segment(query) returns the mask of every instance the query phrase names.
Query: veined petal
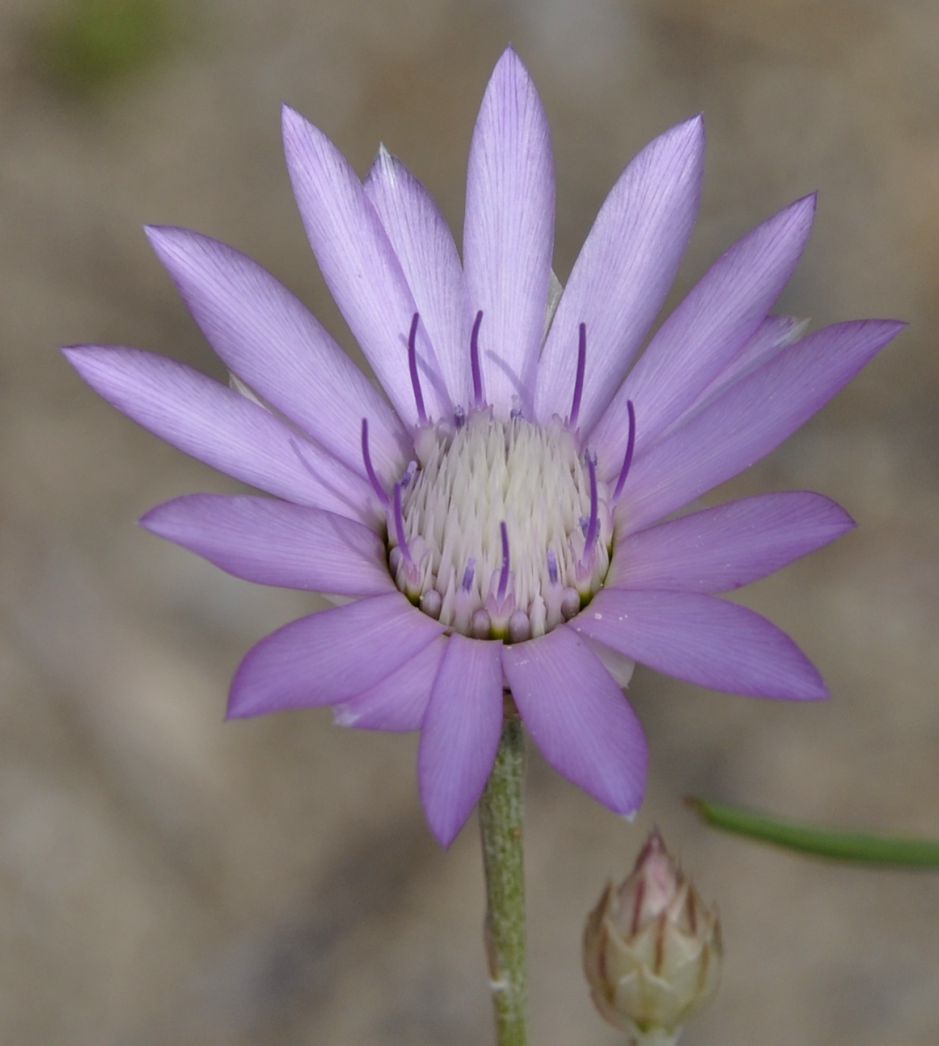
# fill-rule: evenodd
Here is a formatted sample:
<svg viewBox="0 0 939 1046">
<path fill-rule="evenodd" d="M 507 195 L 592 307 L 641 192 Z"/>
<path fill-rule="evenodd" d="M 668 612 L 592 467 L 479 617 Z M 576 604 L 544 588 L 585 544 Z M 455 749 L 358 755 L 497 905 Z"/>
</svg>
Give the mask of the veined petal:
<svg viewBox="0 0 939 1046">
<path fill-rule="evenodd" d="M 806 422 L 906 326 L 894 321 L 869 320 L 835 325 L 808 336 L 736 382 L 634 461 L 620 504 L 622 533 L 634 533 L 681 507 L 760 460 Z"/>
<path fill-rule="evenodd" d="M 133 349 L 98 346 L 81 346 L 64 349 L 65 355 L 87 383 L 119 410 L 167 442 L 220 471 L 277 496 L 361 520 L 371 519 L 371 491 L 366 483 L 323 450 L 293 434 L 285 423 L 257 404 L 187 366 L 151 353 Z"/>
<path fill-rule="evenodd" d="M 609 402 L 666 298 L 692 231 L 698 210 L 704 153 L 704 122 L 698 116 L 666 132 L 642 150 L 624 171 L 604 203 L 582 249 L 565 288 L 539 362 L 535 400 L 535 416 L 546 422 L 553 413 L 565 418 L 570 412 L 576 372 L 579 323 L 586 323 L 587 353 L 579 427 L 589 432 Z"/>
<path fill-rule="evenodd" d="M 337 725 L 353 728 L 398 732 L 414 731 L 420 729 L 430 698 L 432 688 L 448 642 L 446 636 L 439 636 L 405 664 L 370 688 L 334 707 L 334 720 Z"/>
<path fill-rule="evenodd" d="M 413 313 L 418 311 L 395 252 L 357 176 L 330 140 L 300 115 L 285 106 L 283 114 L 283 134 L 288 167 L 303 224 L 326 283 L 351 330 L 400 417 L 412 426 L 419 420 L 408 368 L 407 341 Z M 432 417 L 449 416 L 452 409 L 434 351 L 424 331 L 417 344 L 418 366 L 426 408 Z"/>
<path fill-rule="evenodd" d="M 737 354 L 717 375 L 687 410 L 690 411 L 714 398 L 741 377 L 767 362 L 776 354 L 802 337 L 808 326 L 808 320 L 773 315 L 765 318 L 751 337 Z"/>
<path fill-rule="evenodd" d="M 146 233 L 210 344 L 231 370 L 255 392 L 307 432 L 352 470 L 365 475 L 360 449 L 361 418 L 369 419 L 373 465 L 385 481 L 394 482 L 413 453 L 408 436 L 384 399 L 352 360 L 338 347 L 309 311 L 267 271 L 243 254 L 216 240 L 185 229 L 150 227 Z"/>
<path fill-rule="evenodd" d="M 501 642 L 469 639 L 455 633 L 449 638 L 422 725 L 418 764 L 421 797 L 429 825 L 442 846 L 449 846 L 478 802 L 492 768 L 500 738 L 503 714 L 503 688 L 500 658 Z"/>
<path fill-rule="evenodd" d="M 403 595 L 398 592 L 360 600 L 293 621 L 255 645 L 242 661 L 232 683 L 228 711 L 229 718 L 242 718 L 291 709 L 337 704 L 370 689 L 421 651 L 443 631 L 443 626 L 410 605 Z"/>
<path fill-rule="evenodd" d="M 856 525 L 849 515 L 832 500 L 812 492 L 792 492 L 753 497 L 705 510 L 632 534 L 617 544 L 605 583 L 607 587 L 714 593 L 733 590 L 779 570 L 791 562 L 830 543 Z"/>
<path fill-rule="evenodd" d="M 530 413 L 532 380 L 543 336 L 554 236 L 554 177 L 549 128 L 537 90 L 514 50 L 504 52 L 488 85 L 474 131 L 469 160 L 464 235 L 464 263 L 469 312 L 484 311 L 479 343 L 486 400 L 504 417 L 517 397 L 524 412 Z"/>
<path fill-rule="evenodd" d="M 347 518 L 308 507 L 266 498 L 204 494 L 181 497 L 152 509 L 139 521 L 146 529 L 200 555 L 227 572 L 256 583 L 349 596 L 377 595 L 395 589 L 386 567 L 384 543 L 372 530 Z"/>
<path fill-rule="evenodd" d="M 423 185 L 400 160 L 382 147 L 365 183 L 365 192 L 377 212 L 400 263 L 421 318 L 421 324 L 435 349 L 443 377 L 452 403 L 468 406 L 470 402 L 470 330 L 462 267 L 452 234 L 432 197 Z"/>
<path fill-rule="evenodd" d="M 524 723 L 547 761 L 559 772 L 615 812 L 628 815 L 635 812 L 641 804 L 645 788 L 647 751 L 642 729 L 625 696 L 589 647 L 567 626 L 561 626 L 544 636 L 531 641 L 502 647 L 502 661 L 506 677 Z"/>
<path fill-rule="evenodd" d="M 740 239 L 714 265 L 659 329 L 589 437 L 605 460 L 600 463 L 614 469 L 622 458 L 621 434 L 628 428 L 627 401 L 633 402 L 637 419 L 636 449 L 649 446 L 676 420 L 747 343 L 789 280 L 808 239 L 815 210 L 815 196 L 800 199 Z"/>
<path fill-rule="evenodd" d="M 828 697 L 822 678 L 789 637 L 765 619 L 747 608 L 699 593 L 605 589 L 569 624 L 573 629 L 661 672 L 707 688 L 738 694 L 779 699 L 807 700 Z"/>
</svg>

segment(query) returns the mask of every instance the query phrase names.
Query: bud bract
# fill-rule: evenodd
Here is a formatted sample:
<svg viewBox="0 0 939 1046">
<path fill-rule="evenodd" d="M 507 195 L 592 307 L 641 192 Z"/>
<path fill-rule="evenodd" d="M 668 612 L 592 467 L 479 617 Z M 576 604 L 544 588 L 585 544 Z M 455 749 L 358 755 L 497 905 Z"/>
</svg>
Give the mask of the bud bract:
<svg viewBox="0 0 939 1046">
<path fill-rule="evenodd" d="M 584 938 L 584 966 L 593 999 L 602 1016 L 613 1025 L 630 1033 L 637 1046 L 665 1046 L 678 1042 L 683 1024 L 716 993 L 723 951 L 717 910 L 707 907 L 664 846 L 660 833 L 654 830 L 639 856 L 633 871 L 617 888 L 610 882 L 587 922 Z"/>
</svg>

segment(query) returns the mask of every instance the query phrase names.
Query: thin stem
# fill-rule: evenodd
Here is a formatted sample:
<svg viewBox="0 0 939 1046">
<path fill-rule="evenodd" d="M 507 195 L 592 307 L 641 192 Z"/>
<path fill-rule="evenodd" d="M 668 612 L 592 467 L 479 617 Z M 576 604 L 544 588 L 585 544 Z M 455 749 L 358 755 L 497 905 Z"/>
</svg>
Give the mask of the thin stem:
<svg viewBox="0 0 939 1046">
<path fill-rule="evenodd" d="M 498 1046 L 525 1046 L 527 1039 L 526 935 L 523 860 L 523 789 L 525 757 L 522 727 L 514 703 L 507 693 L 502 735 L 493 770 L 479 805 L 479 816 L 487 897 L 486 938 Z"/>
</svg>

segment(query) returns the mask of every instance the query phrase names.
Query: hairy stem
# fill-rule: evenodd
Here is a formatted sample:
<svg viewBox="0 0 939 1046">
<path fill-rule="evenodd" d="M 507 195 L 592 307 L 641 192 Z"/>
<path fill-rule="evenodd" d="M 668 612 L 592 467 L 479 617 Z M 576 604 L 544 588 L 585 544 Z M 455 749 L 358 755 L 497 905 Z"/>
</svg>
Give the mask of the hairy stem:
<svg viewBox="0 0 939 1046">
<path fill-rule="evenodd" d="M 497 1033 L 497 1046 L 525 1046 L 527 1039 L 526 933 L 523 858 L 523 790 L 525 757 L 522 727 L 514 703 L 507 693 L 502 735 L 493 770 L 479 806 L 479 812 L 487 901 L 485 932 Z"/>
</svg>

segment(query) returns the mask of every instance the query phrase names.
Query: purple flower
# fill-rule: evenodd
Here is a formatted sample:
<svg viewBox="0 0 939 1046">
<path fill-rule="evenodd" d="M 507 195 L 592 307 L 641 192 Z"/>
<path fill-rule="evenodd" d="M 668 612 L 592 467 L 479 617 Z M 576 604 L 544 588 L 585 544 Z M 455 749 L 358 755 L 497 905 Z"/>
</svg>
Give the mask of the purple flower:
<svg viewBox="0 0 939 1046">
<path fill-rule="evenodd" d="M 798 200 L 744 237 L 722 256 L 638 354 L 666 296 L 696 220 L 704 149 L 703 121 L 694 117 L 651 142 L 622 173 L 595 221 L 562 295 L 552 275 L 554 180 L 548 127 L 539 97 L 516 54 L 501 58 L 485 94 L 470 151 L 463 262 L 428 191 L 384 149 L 363 184 L 328 138 L 288 108 L 282 118 L 287 161 L 303 222 L 324 278 L 381 385 L 384 397 L 295 298 L 251 259 L 212 239 L 180 228 L 149 228 L 148 235 L 206 337 L 235 377 L 231 389 L 169 359 L 130 349 L 89 346 L 65 350 L 84 379 L 119 410 L 189 454 L 274 497 L 192 495 L 158 506 L 142 524 L 245 580 L 342 596 L 342 604 L 290 623 L 256 645 L 236 672 L 228 707 L 232 718 L 329 704 L 342 725 L 393 731 L 421 730 L 419 788 L 431 828 L 445 846 L 454 838 L 481 794 L 498 746 L 506 688 L 543 755 L 558 771 L 616 812 L 630 814 L 642 803 L 647 745 L 622 691 L 634 661 L 708 688 L 772 698 L 824 698 L 824 682 L 792 641 L 761 616 L 716 596 L 755 580 L 832 541 L 854 524 L 840 507 L 816 493 L 769 494 L 661 521 L 770 452 L 828 402 L 903 326 L 891 321 L 845 322 L 803 337 L 799 323 L 767 314 L 795 267 L 813 222 L 814 198 Z"/>
</svg>

